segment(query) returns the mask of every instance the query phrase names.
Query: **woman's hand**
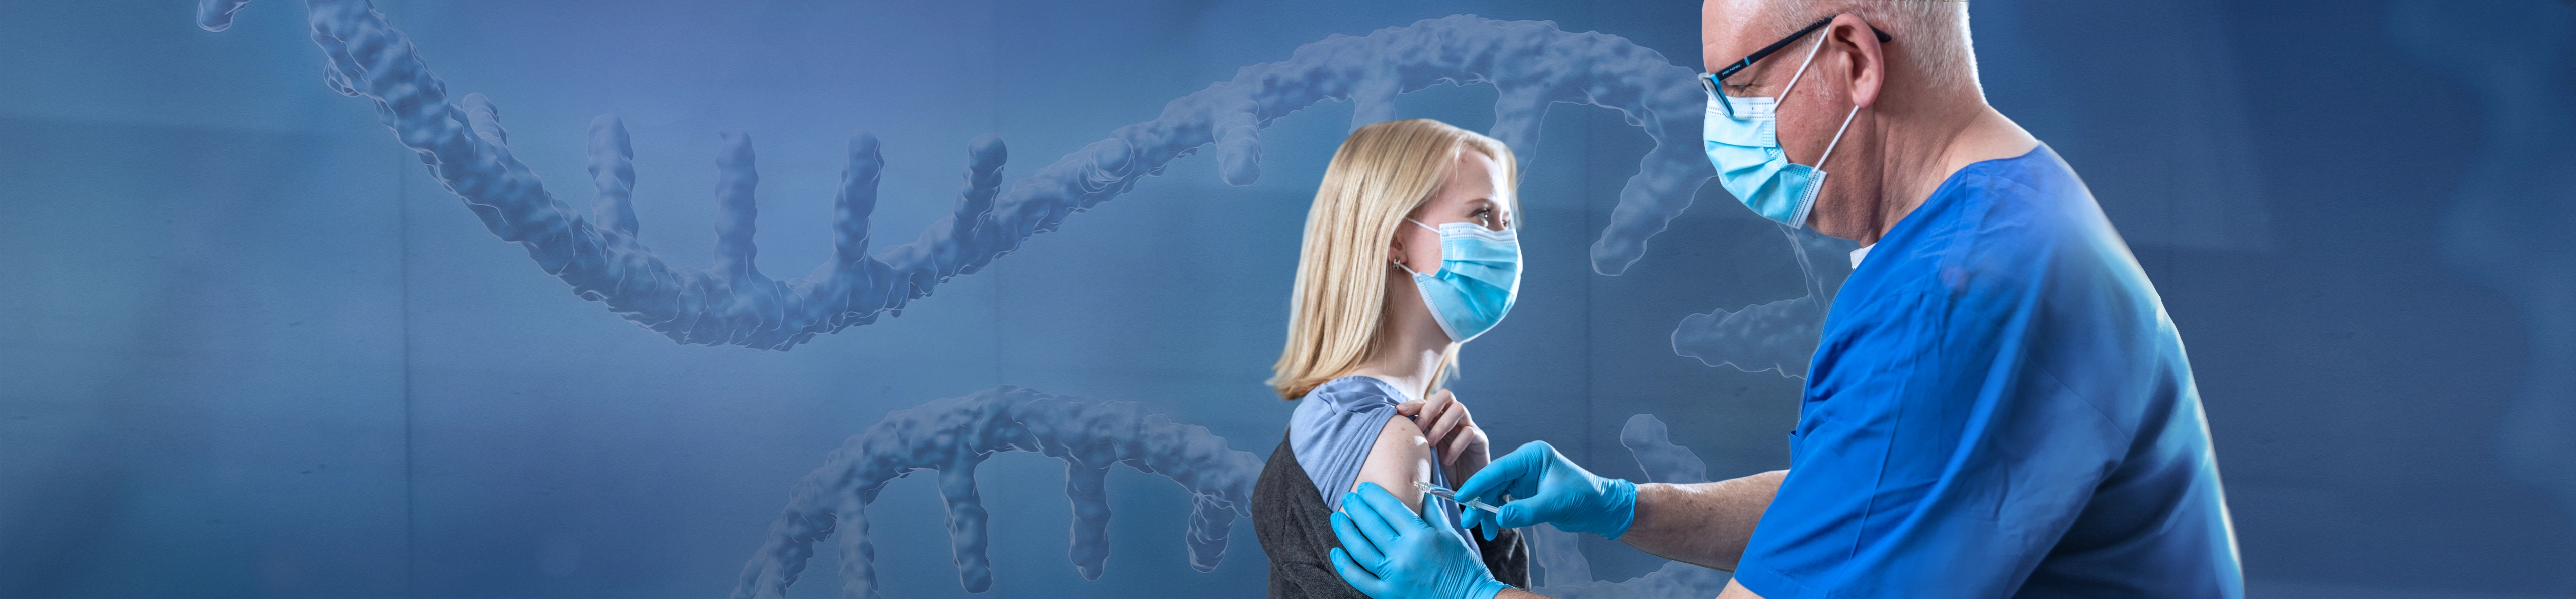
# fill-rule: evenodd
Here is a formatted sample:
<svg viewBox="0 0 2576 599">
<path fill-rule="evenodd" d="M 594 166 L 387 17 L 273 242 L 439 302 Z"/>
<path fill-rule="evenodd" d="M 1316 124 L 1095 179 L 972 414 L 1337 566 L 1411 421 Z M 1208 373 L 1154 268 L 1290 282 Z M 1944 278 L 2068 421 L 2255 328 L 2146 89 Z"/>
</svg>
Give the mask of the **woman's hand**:
<svg viewBox="0 0 2576 599">
<path fill-rule="evenodd" d="M 1397 406 L 1398 413 L 1413 419 L 1433 444 L 1434 454 L 1448 470 L 1451 485 L 1458 484 L 1484 468 L 1491 460 L 1487 435 L 1475 424 L 1468 408 L 1448 390 L 1442 388 L 1423 400 L 1402 403 Z"/>
</svg>

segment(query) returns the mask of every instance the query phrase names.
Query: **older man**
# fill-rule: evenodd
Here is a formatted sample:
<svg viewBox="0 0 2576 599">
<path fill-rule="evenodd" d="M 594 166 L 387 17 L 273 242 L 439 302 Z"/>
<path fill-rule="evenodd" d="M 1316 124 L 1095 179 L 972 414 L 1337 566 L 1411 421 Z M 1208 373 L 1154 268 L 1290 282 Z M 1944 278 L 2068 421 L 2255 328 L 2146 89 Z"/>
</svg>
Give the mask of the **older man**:
<svg viewBox="0 0 2576 599">
<path fill-rule="evenodd" d="M 1862 242 L 1854 272 L 1836 298 L 1807 378 L 1787 470 L 1697 485 L 1637 484 L 1589 474 L 1542 442 L 1526 444 L 1466 481 L 1457 494 L 1504 505 L 1498 514 L 1467 510 L 1469 525 L 1516 527 L 1543 523 L 1620 540 L 1659 556 L 1736 572 L 1721 598 L 2242 597 L 2241 574 L 2206 425 L 2178 335 L 2145 276 L 2068 164 L 1984 101 L 1976 76 L 1964 3 L 1921 0 L 1709 0 L 1702 11 L 1707 150 L 1725 188 L 1763 217 Z M 1339 574 L 1372 597 L 1466 599 L 1536 596 L 1495 583 L 1456 539 L 1371 485 L 1346 497 L 1335 519 Z"/>
</svg>

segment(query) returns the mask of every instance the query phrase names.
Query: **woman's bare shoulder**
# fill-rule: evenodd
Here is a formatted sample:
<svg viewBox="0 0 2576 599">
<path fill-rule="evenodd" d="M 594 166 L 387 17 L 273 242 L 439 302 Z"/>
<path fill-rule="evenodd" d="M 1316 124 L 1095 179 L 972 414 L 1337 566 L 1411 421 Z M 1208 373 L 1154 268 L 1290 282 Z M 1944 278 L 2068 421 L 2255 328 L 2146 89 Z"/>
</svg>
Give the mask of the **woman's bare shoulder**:
<svg viewBox="0 0 2576 599">
<path fill-rule="evenodd" d="M 1361 466 L 1353 486 L 1356 490 L 1358 483 L 1375 482 L 1416 511 L 1420 513 L 1420 492 L 1414 488 L 1413 483 L 1431 481 L 1432 449 L 1419 427 L 1410 419 L 1401 415 L 1391 415 L 1381 429 L 1376 441 Z"/>
</svg>

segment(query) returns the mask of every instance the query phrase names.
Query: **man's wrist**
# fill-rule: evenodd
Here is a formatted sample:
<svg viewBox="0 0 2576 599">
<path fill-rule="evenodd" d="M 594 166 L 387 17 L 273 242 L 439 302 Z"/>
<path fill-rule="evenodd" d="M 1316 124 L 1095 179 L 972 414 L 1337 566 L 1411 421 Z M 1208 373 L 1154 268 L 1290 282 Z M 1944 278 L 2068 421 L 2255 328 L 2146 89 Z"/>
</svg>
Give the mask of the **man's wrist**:
<svg viewBox="0 0 2576 599">
<path fill-rule="evenodd" d="M 1615 540 L 1621 536 L 1633 525 L 1636 512 L 1637 488 L 1635 483 L 1621 479 L 1611 479 L 1604 495 L 1607 503 L 1605 512 L 1610 516 L 1607 528 L 1600 533 L 1606 538 Z"/>
</svg>

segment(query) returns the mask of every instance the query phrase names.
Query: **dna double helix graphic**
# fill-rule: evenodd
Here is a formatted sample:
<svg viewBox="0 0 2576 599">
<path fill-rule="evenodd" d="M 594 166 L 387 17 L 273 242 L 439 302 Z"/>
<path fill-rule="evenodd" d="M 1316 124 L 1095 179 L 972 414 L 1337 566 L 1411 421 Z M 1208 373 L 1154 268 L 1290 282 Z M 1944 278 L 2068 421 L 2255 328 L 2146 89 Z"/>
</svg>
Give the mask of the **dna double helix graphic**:
<svg viewBox="0 0 2576 599">
<path fill-rule="evenodd" d="M 840 573 L 845 598 L 878 598 L 874 552 L 863 511 L 885 483 L 915 471 L 936 470 L 946 510 L 953 552 L 964 590 L 981 593 L 990 588 L 993 576 L 987 554 L 986 514 L 974 476 L 977 465 L 998 452 L 1037 452 L 1067 462 L 1066 492 L 1074 514 L 1070 558 L 1085 580 L 1098 580 L 1109 554 L 1108 525 L 1111 515 L 1104 485 L 1111 466 L 1120 464 L 1169 478 L 1194 495 L 1187 534 L 1193 568 L 1212 572 L 1224 555 L 1235 518 L 1249 515 L 1251 495 L 1263 461 L 1252 453 L 1232 449 L 1201 426 L 1176 424 L 1161 416 L 1142 414 L 1139 404 L 1056 396 L 1004 385 L 963 397 L 942 399 L 890 414 L 851 439 L 793 487 L 787 507 L 772 525 L 760 550 L 745 566 L 733 596 L 737 599 L 782 597 L 803 571 L 815 543 L 839 531 Z"/>
<path fill-rule="evenodd" d="M 973 273 L 1073 215 L 1122 195 L 1178 159 L 1213 148 L 1224 182 L 1249 186 L 1260 176 L 1260 131 L 1296 111 L 1328 100 L 1354 103 L 1353 127 L 1392 119 L 1398 96 L 1438 85 L 1494 85 L 1499 92 L 1491 136 L 1516 147 L 1535 146 L 1547 107 L 1564 102 L 1616 110 L 1653 141 L 1589 253 L 1596 274 L 1623 274 L 1714 173 L 1696 146 L 1704 100 L 1688 69 L 1614 34 L 1565 32 L 1546 21 L 1504 21 L 1459 14 L 1355 36 L 1333 35 L 1168 103 L 1157 119 L 1127 126 L 1004 187 L 1005 143 L 991 134 L 968 141 L 966 180 L 952 211 L 907 243 L 877 250 L 868 232 L 884 165 L 878 140 L 864 129 L 852 133 L 834 211 L 834 253 L 804 276 L 773 280 L 753 266 L 756 162 L 751 139 L 735 128 L 720 137 L 716 265 L 704 270 L 671 264 L 640 241 L 631 199 L 636 177 L 626 128 L 614 114 L 592 120 L 587 153 L 594 200 L 586 212 L 556 198 L 511 151 L 494 102 L 478 93 L 452 98 L 406 37 L 366 0 L 307 0 L 312 37 L 330 60 L 324 83 L 341 94 L 372 100 L 380 121 L 498 238 L 521 245 L 542 270 L 571 286 L 574 293 L 674 342 L 781 350 L 894 313 L 953 277 Z M 896 412 L 852 439 L 800 483 L 736 586 L 735 597 L 781 597 L 801 573 L 816 543 L 838 532 L 844 596 L 878 597 L 864 510 L 885 482 L 914 471 L 937 470 L 962 587 L 974 593 L 992 582 L 974 466 L 996 452 L 1033 451 L 1065 460 L 1075 521 L 1070 557 L 1083 577 L 1098 579 L 1107 557 L 1105 474 L 1114 463 L 1169 477 L 1195 496 L 1188 537 L 1193 567 L 1208 572 L 1222 559 L 1233 520 L 1244 514 L 1261 461 L 1197 427 L 1139 414 L 1137 404 L 1059 397 L 1007 386 Z M 1813 326 L 1829 290 L 1806 257 L 1812 244 L 1789 234 L 1811 284 L 1804 298 L 1691 317 L 1675 334 L 1675 351 L 1716 364 L 1789 373 L 1815 341 L 1775 329 Z M 1706 596 L 1726 577 L 1685 564 L 1620 584 L 1592 581 L 1570 539 L 1537 534 L 1552 589 L 1570 596 Z M 248 0 L 199 0 L 199 26 L 224 31 Z M 1640 461 L 1689 450 L 1639 441 Z"/>
<path fill-rule="evenodd" d="M 1714 173 L 1695 146 L 1704 100 L 1688 70 L 1617 35 L 1562 32 L 1550 21 L 1498 21 L 1460 14 L 1354 36 L 1338 35 L 1298 48 L 1288 60 L 1245 67 L 1234 77 L 1170 102 L 1155 120 L 1129 125 L 1003 188 L 1004 142 L 990 134 L 969 141 L 967 182 L 951 214 L 927 227 L 916 240 L 872 253 L 868 228 L 883 164 L 877 140 L 864 130 L 853 133 L 836 208 L 834 254 L 807 275 L 777 281 L 754 268 L 752 192 L 758 181 L 750 138 L 735 130 L 722 136 L 716 266 L 706 271 L 670 264 L 640 241 L 629 200 L 635 179 L 623 122 L 606 114 L 593 122 L 588 161 L 597 199 L 587 214 L 554 197 L 510 150 L 493 101 L 473 93 L 455 101 L 405 37 L 365 0 L 307 1 L 314 38 L 331 60 L 325 83 L 338 92 L 374 101 L 379 117 L 498 238 L 523 245 L 542 270 L 570 284 L 575 294 L 678 342 L 782 350 L 898 310 L 954 276 L 972 273 L 1072 215 L 1125 193 L 1173 160 L 1213 147 L 1225 182 L 1249 186 L 1260 175 L 1260 130 L 1296 111 L 1330 99 L 1354 103 L 1354 126 L 1391 119 L 1396 96 L 1441 84 L 1490 84 L 1500 90 L 1492 136 L 1515 146 L 1535 146 L 1546 109 L 1556 102 L 1615 108 L 1654 141 L 1590 253 L 1597 273 L 1622 273 Z M 247 0 L 200 0 L 200 27 L 222 31 Z"/>
<path fill-rule="evenodd" d="M 969 141 L 966 182 L 952 212 L 908 242 L 873 253 L 869 227 L 883 165 L 877 139 L 865 130 L 853 132 L 835 206 L 833 255 L 804 276 L 773 280 L 754 267 L 756 161 L 750 137 L 735 129 L 721 135 L 715 266 L 704 270 L 671 264 L 640 241 L 630 200 L 635 180 L 632 151 L 621 119 L 605 114 L 592 122 L 588 158 L 595 199 L 587 214 L 553 197 L 530 169 L 511 154 L 495 103 L 476 93 L 454 102 L 408 40 L 365 0 L 308 0 L 312 36 L 331 61 L 325 84 L 340 93 L 372 99 L 380 118 L 497 237 L 523 246 L 541 269 L 570 285 L 575 294 L 680 343 L 786 350 L 820 335 L 874 322 L 959 275 L 970 274 L 1082 211 L 1123 194 L 1176 159 L 1214 147 L 1224 181 L 1240 187 L 1260 177 L 1260 130 L 1294 112 L 1327 100 L 1354 103 L 1353 127 L 1392 119 L 1397 96 L 1441 84 L 1495 86 L 1499 92 L 1491 136 L 1515 147 L 1535 146 L 1547 107 L 1560 102 L 1614 108 L 1655 142 L 1623 187 L 1608 224 L 1589 250 L 1595 273 L 1623 274 L 1714 173 L 1695 147 L 1704 101 L 1688 69 L 1614 34 L 1565 32 L 1546 21 L 1504 21 L 1459 14 L 1355 36 L 1337 35 L 1297 48 L 1288 60 L 1244 67 L 1235 77 L 1169 102 L 1158 119 L 1124 127 L 1002 189 L 1007 147 L 997 135 Z M 1789 231 L 1810 288 L 1804 297 L 1690 316 L 1674 332 L 1674 352 L 1751 372 L 1801 373 L 1831 288 L 1821 282 L 1839 265 L 1814 266 L 1808 258 L 1813 233 Z M 199 26 L 222 32 L 248 0 L 200 0 Z"/>
</svg>

